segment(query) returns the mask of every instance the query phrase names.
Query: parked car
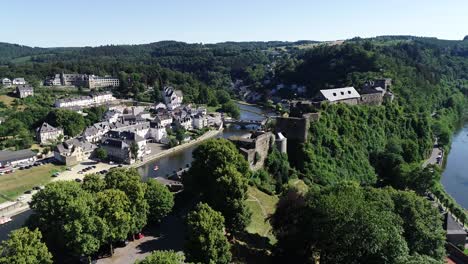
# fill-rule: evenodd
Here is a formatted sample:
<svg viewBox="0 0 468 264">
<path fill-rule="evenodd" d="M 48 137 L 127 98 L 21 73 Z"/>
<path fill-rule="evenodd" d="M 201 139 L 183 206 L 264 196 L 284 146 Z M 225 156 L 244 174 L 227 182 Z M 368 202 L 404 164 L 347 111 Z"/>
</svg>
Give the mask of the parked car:
<svg viewBox="0 0 468 264">
<path fill-rule="evenodd" d="M 41 190 L 41 187 L 40 186 L 36 186 L 31 189 L 35 190 Z"/>
<path fill-rule="evenodd" d="M 31 194 L 32 192 L 32 190 L 27 190 L 23 193 L 27 194 Z"/>
<path fill-rule="evenodd" d="M 82 181 L 80 178 L 76 178 L 75 181 L 81 183 Z"/>
</svg>

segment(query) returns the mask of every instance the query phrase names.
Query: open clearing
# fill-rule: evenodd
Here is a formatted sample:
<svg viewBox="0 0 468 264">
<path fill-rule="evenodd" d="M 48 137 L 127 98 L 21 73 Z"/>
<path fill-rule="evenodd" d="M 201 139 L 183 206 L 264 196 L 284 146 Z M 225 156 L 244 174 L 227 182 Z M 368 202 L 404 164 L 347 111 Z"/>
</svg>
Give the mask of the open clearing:
<svg viewBox="0 0 468 264">
<path fill-rule="evenodd" d="M 248 233 L 257 234 L 261 236 L 269 238 L 271 244 L 275 244 L 276 240 L 272 233 L 272 228 L 267 218 L 272 215 L 274 212 L 278 201 L 278 197 L 269 195 L 261 191 L 254 187 L 249 186 L 248 192 L 248 197 L 246 201 L 247 205 L 250 209 L 252 213 L 252 220 L 250 224 L 247 228 Z"/>
<path fill-rule="evenodd" d="M 34 186 L 43 185 L 51 181 L 52 177 L 51 176 L 54 172 L 63 171 L 66 167 L 52 164 L 46 164 L 41 166 L 23 170 L 18 170 L 13 173 L 9 174 L 0 175 L 0 194 L 3 194 L 0 197 L 0 202 L 4 202 L 7 200 L 2 196 L 5 196 L 12 200 L 22 194 L 27 190 L 31 190 Z"/>
</svg>

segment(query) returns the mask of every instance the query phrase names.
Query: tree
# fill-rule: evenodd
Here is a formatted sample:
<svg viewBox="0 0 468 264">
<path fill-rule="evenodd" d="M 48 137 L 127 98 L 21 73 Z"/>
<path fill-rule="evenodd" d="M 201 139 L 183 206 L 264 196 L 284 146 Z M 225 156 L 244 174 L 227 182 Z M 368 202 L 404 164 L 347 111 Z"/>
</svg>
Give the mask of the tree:
<svg viewBox="0 0 468 264">
<path fill-rule="evenodd" d="M 107 159 L 108 158 L 108 154 L 106 150 L 102 148 L 98 148 L 96 151 L 96 156 L 99 160 L 103 161 Z"/>
<path fill-rule="evenodd" d="M 94 173 L 96 174 L 86 174 L 83 179 L 83 183 L 81 187 L 85 190 L 92 193 L 97 193 L 104 190 L 106 187 L 106 183 L 101 175 Z"/>
<path fill-rule="evenodd" d="M 276 183 L 276 190 L 280 192 L 282 185 L 288 182 L 290 173 L 290 165 L 288 159 L 287 153 L 281 153 L 277 148 L 273 147 L 273 150 L 269 154 L 266 160 L 266 167 L 270 173 L 274 176 Z"/>
<path fill-rule="evenodd" d="M 296 263 L 310 263 L 316 256 L 320 256 L 320 263 L 400 263 L 401 259 L 408 255 L 408 247 L 402 235 L 403 231 L 400 218 L 392 211 L 393 203 L 390 196 L 387 192 L 376 189 L 365 189 L 355 184 L 338 184 L 338 185 L 326 188 L 319 192 L 310 192 L 306 197 L 305 203 L 296 205 L 280 202 L 281 206 L 286 206 L 286 210 L 282 209 L 272 217 L 275 234 L 278 234 L 279 256 Z M 298 214 L 286 216 L 284 212 Z M 292 247 L 293 251 L 286 251 Z"/>
<path fill-rule="evenodd" d="M 217 90 L 216 93 L 216 98 L 219 104 L 223 104 L 228 103 L 231 99 L 231 98 L 228 92 L 224 90 Z"/>
<path fill-rule="evenodd" d="M 232 101 L 230 101 L 221 105 L 221 111 L 226 113 L 233 118 L 236 119 L 240 118 L 240 110 L 238 106 Z"/>
<path fill-rule="evenodd" d="M 244 203 L 247 189 L 247 180 L 250 174 L 248 164 L 232 143 L 224 139 L 214 139 L 204 142 L 194 150 L 192 166 L 187 174 L 183 177 L 184 185 L 188 191 L 201 195 L 202 199 L 211 206 L 222 213 L 227 221 L 228 228 L 238 231 L 242 231 L 247 225 L 249 221 L 249 212 Z"/>
<path fill-rule="evenodd" d="M 408 245 L 410 254 L 425 255 L 440 261 L 444 260 L 445 252 L 445 237 L 441 219 L 439 213 L 436 208 L 433 207 L 432 204 L 423 198 L 411 192 L 396 191 L 391 194 L 395 205 L 395 212 L 402 218 L 403 222 L 404 236 Z"/>
<path fill-rule="evenodd" d="M 188 260 L 192 262 L 211 263 L 230 263 L 231 259 L 230 246 L 227 239 L 224 234 L 224 217 L 218 212 L 213 210 L 208 204 L 201 203 L 196 206 L 195 210 L 189 213 L 187 217 L 187 240 L 185 250 Z"/>
<path fill-rule="evenodd" d="M 138 261 L 134 264 L 181 264 L 185 263 L 185 258 L 182 254 L 178 253 L 175 252 L 171 250 L 167 251 L 161 250 L 163 251 L 153 251 L 151 254 L 141 261 Z"/>
<path fill-rule="evenodd" d="M 130 159 L 134 159 L 136 161 L 138 157 L 139 147 L 135 142 L 132 142 L 130 145 L 130 152 L 131 156 Z"/>
<path fill-rule="evenodd" d="M 35 194 L 32 199 L 31 203 L 31 207 L 34 211 L 32 218 L 31 225 L 39 228 L 44 236 L 47 244 L 52 245 L 58 249 L 65 249 L 75 256 L 88 256 L 98 251 L 103 241 L 107 231 L 107 227 L 100 217 L 96 213 L 95 202 L 93 196 L 81 188 L 80 184 L 74 182 L 64 181 L 49 183 L 44 190 Z"/>
<path fill-rule="evenodd" d="M 170 213 L 174 205 L 174 197 L 167 187 L 160 183 L 154 179 L 150 179 L 146 182 L 147 188 L 146 186 L 145 198 L 147 201 L 149 206 L 148 221 L 157 223 L 163 218 Z"/>
<path fill-rule="evenodd" d="M 96 194 L 96 208 L 97 214 L 101 217 L 108 228 L 108 231 L 106 235 L 106 240 L 109 244 L 110 248 L 110 253 L 113 254 L 112 242 L 113 243 L 126 239 L 131 230 L 132 217 L 130 211 L 130 201 L 125 193 L 122 191 L 114 189 L 108 189 Z"/>
<path fill-rule="evenodd" d="M 86 125 L 84 118 L 81 114 L 70 110 L 62 109 L 56 109 L 49 113 L 46 119 L 48 123 L 54 126 L 62 127 L 64 129 L 64 133 L 70 137 L 74 137 L 79 134 L 85 129 Z"/>
<path fill-rule="evenodd" d="M 141 181 L 141 177 L 136 169 L 127 169 L 120 168 L 111 170 L 105 175 L 106 189 L 117 189 L 123 191 L 127 196 L 130 201 L 131 228 L 130 231 L 133 234 L 139 233 L 147 223 L 148 207 L 148 203 L 145 198 L 145 191 L 146 185 Z"/>
<path fill-rule="evenodd" d="M 21 228 L 11 232 L 8 240 L 3 241 L 0 246 L 0 264 L 53 264 L 52 256 L 47 247 L 42 241 L 42 233 L 37 229 L 31 231 L 27 228 Z"/>
</svg>

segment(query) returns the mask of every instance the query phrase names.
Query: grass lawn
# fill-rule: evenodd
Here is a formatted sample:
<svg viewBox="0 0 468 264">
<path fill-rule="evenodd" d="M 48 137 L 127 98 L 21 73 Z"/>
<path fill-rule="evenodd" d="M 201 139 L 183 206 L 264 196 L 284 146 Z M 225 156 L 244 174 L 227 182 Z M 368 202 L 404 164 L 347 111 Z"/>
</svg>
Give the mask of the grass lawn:
<svg viewBox="0 0 468 264">
<path fill-rule="evenodd" d="M 465 248 L 464 253 L 466 255 L 468 255 L 468 248 Z"/>
<path fill-rule="evenodd" d="M 51 180 L 51 175 L 55 172 L 59 171 L 63 171 L 66 167 L 52 164 L 46 164 L 41 166 L 23 170 L 18 170 L 11 174 L 0 175 L 0 193 L 5 196 L 13 200 L 17 197 L 24 193 L 26 190 L 30 190 L 33 186 L 43 185 L 47 183 Z M 4 198 L 0 196 L 0 202 L 5 202 Z"/>
<path fill-rule="evenodd" d="M 10 107 L 12 103 L 15 98 L 7 95 L 0 95 L 0 101 L 2 102 L 9 107 Z"/>
<path fill-rule="evenodd" d="M 249 186 L 248 193 L 247 191 L 248 197 L 246 202 L 252 213 L 252 220 L 250 224 L 247 228 L 247 232 L 269 238 L 271 244 L 276 243 L 276 239 L 272 233 L 272 228 L 267 218 L 274 213 L 278 200 L 278 197 L 269 195 L 261 191 L 254 187 Z"/>
<path fill-rule="evenodd" d="M 305 184 L 303 180 L 297 179 L 291 179 L 288 183 L 289 186 L 292 186 L 296 188 L 300 193 L 305 194 L 306 194 L 308 190 L 308 186 Z"/>
</svg>

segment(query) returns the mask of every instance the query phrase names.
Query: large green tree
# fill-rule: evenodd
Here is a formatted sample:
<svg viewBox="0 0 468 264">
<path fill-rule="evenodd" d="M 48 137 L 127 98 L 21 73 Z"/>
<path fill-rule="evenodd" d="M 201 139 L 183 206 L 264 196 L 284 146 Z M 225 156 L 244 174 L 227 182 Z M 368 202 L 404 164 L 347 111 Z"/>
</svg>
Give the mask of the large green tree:
<svg viewBox="0 0 468 264">
<path fill-rule="evenodd" d="M 126 194 L 122 191 L 114 189 L 108 189 L 96 194 L 96 209 L 98 214 L 103 220 L 108 229 L 105 237 L 110 247 L 111 254 L 113 254 L 113 249 L 112 244 L 121 240 L 125 240 L 131 231 L 132 225 L 132 217 L 130 211 L 131 203 Z"/>
<path fill-rule="evenodd" d="M 77 182 L 61 181 L 48 184 L 45 189 L 33 196 L 30 206 L 35 211 L 30 224 L 39 228 L 44 236 L 47 243 L 58 249 L 62 249 L 66 248 L 72 255 L 77 256 L 83 255 L 88 256 L 98 251 L 102 243 L 107 231 L 107 226 L 97 214 L 93 196 L 81 188 Z"/>
<path fill-rule="evenodd" d="M 221 264 L 226 263 L 230 263 L 231 259 L 230 246 L 227 239 L 224 234 L 224 218 L 219 212 L 215 211 L 207 204 L 200 203 L 187 217 L 187 239 L 185 249 L 188 261 L 204 263 L 217 263 Z"/>
<path fill-rule="evenodd" d="M 53 264 L 52 256 L 47 247 L 42 241 L 42 237 L 41 232 L 37 229 L 31 231 L 27 228 L 21 228 L 11 232 L 8 240 L 3 241 L 0 246 L 0 264 Z"/>
<path fill-rule="evenodd" d="M 246 227 L 249 222 L 249 212 L 244 203 L 246 197 L 247 185 L 247 180 L 250 174 L 248 164 L 232 143 L 224 139 L 214 139 L 203 143 L 194 150 L 192 166 L 188 173 L 183 178 L 185 185 L 189 191 L 197 194 L 201 194 L 202 199 L 215 209 L 223 213 L 228 228 L 238 231 L 242 231 Z"/>
<path fill-rule="evenodd" d="M 63 109 L 56 109 L 51 111 L 47 117 L 47 122 L 54 126 L 61 127 L 64 129 L 65 136 L 66 135 L 73 137 L 81 133 L 86 127 L 86 123 L 84 117 L 80 114 L 74 111 Z"/>
<path fill-rule="evenodd" d="M 148 221 L 156 223 L 160 221 L 163 218 L 170 213 L 174 205 L 174 196 L 169 190 L 166 186 L 160 183 L 154 179 L 150 179 L 146 182 L 147 188 L 146 186 L 145 198 L 147 201 L 149 206 Z"/>
<path fill-rule="evenodd" d="M 134 264 L 183 264 L 185 259 L 185 258 L 181 253 L 177 253 L 171 250 L 169 251 L 153 251 L 151 254 L 141 261 L 138 261 Z"/>
<path fill-rule="evenodd" d="M 96 193 L 102 191 L 106 188 L 106 183 L 101 175 L 95 173 L 93 174 L 86 174 L 83 179 L 82 188 L 83 189 L 87 191 L 92 193 Z"/>
<path fill-rule="evenodd" d="M 141 181 L 141 177 L 135 168 L 130 169 L 117 168 L 109 171 L 105 176 L 106 188 L 111 189 L 117 189 L 124 192 L 130 201 L 130 208 L 131 222 L 130 220 L 131 227 L 130 232 L 134 234 L 139 233 L 147 223 L 148 212 L 149 208 L 147 200 L 145 198 L 146 185 Z"/>
</svg>

